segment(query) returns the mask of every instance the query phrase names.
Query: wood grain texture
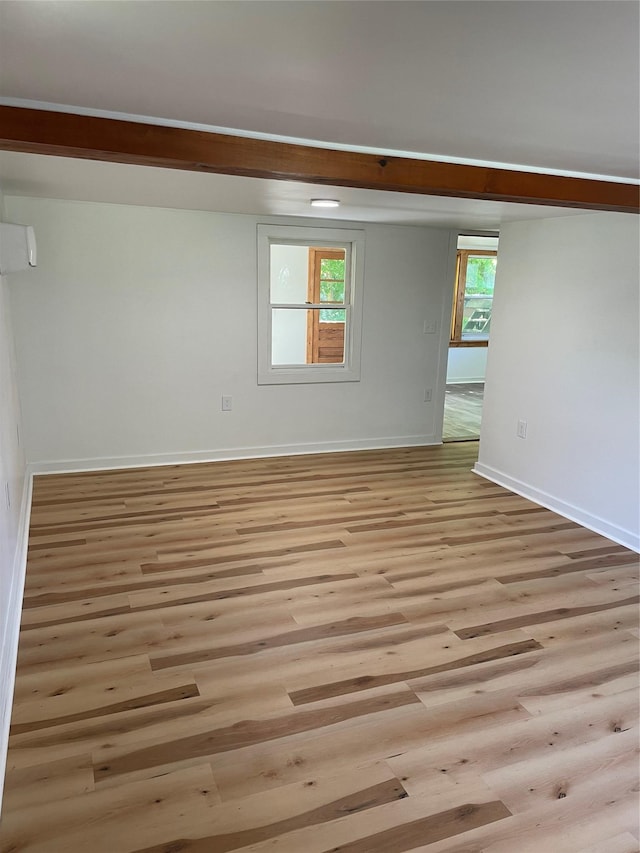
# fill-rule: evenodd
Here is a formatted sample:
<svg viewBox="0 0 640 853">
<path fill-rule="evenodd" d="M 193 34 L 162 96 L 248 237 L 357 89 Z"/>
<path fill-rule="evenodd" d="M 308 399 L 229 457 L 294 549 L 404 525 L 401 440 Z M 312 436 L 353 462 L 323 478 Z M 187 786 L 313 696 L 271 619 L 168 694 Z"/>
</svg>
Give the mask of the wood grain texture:
<svg viewBox="0 0 640 853">
<path fill-rule="evenodd" d="M 429 447 L 36 477 L 26 586 L 0 843 L 0 853 L 224 853 L 236 850 L 251 853 L 403 853 L 638 853 L 638 556 L 471 473 L 477 445 L 463 442 Z"/>
<path fill-rule="evenodd" d="M 164 126 L 2 105 L 0 109 L 0 149 L 69 157 L 253 177 L 434 195 L 638 213 L 640 206 L 639 187 L 630 184 L 451 163 L 368 154 L 239 137 Z"/>
<path fill-rule="evenodd" d="M 287 834 L 297 829 L 331 821 L 375 807 L 408 796 L 397 780 L 392 779 L 336 801 L 307 812 L 269 824 L 226 834 L 213 835 L 197 839 L 180 839 L 169 844 L 161 844 L 138 853 L 167 853 L 171 851 L 189 851 L 189 853 L 223 853 L 245 847 L 254 843 Z"/>
<path fill-rule="evenodd" d="M 447 442 L 479 439 L 482 414 L 484 391 L 484 382 L 447 384 L 446 388 L 443 425 L 443 440 Z M 462 315 L 460 315 L 460 323 L 462 320 Z"/>
</svg>

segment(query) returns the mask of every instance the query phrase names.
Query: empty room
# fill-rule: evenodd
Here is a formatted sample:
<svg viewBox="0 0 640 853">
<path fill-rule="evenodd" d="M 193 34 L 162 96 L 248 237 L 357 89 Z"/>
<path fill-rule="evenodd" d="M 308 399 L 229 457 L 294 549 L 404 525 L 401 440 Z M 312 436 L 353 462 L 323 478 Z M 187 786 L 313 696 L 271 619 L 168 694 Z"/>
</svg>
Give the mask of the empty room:
<svg viewBox="0 0 640 853">
<path fill-rule="evenodd" d="M 638 853 L 640 452 L 640 173 L 640 5 L 634 1 L 352 0 L 2 0 L 0 18 L 0 853 L 543 853 Z"/>
</svg>

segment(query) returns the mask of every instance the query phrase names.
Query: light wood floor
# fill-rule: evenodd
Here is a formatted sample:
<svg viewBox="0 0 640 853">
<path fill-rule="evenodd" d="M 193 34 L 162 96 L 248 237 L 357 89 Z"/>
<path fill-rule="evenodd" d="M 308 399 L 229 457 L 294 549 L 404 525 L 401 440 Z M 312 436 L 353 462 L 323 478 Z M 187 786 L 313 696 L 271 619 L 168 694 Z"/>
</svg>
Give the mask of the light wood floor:
<svg viewBox="0 0 640 853">
<path fill-rule="evenodd" d="M 470 473 L 476 445 L 453 444 L 438 448 L 417 448 L 36 478 L 26 593 L 0 845 L 1 853 L 224 853 L 228 851 L 292 853 L 638 853 L 638 556 Z"/>
<path fill-rule="evenodd" d="M 446 389 L 443 428 L 443 441 L 463 441 L 479 439 L 482 415 L 484 388 L 484 383 L 447 384 Z"/>
</svg>

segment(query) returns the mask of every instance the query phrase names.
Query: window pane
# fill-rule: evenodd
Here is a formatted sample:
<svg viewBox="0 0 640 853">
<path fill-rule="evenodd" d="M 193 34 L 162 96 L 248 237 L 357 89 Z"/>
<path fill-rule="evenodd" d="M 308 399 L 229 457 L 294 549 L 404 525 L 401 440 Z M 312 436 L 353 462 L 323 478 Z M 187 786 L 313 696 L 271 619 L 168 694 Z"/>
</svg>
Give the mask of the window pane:
<svg viewBox="0 0 640 853">
<path fill-rule="evenodd" d="M 307 363 L 306 355 L 307 351 L 307 310 L 285 309 L 272 309 L 272 346 L 271 361 L 273 365 L 289 364 L 294 365 L 302 365 Z"/>
<path fill-rule="evenodd" d="M 342 323 L 346 322 L 346 311 L 343 309 L 335 309 L 323 309 L 319 311 L 319 318 L 321 323 Z"/>
<path fill-rule="evenodd" d="M 329 281 L 325 280 L 321 280 L 320 285 L 320 302 L 330 302 L 340 304 L 344 304 L 345 290 L 345 285 L 344 280 L 335 280 Z"/>
<path fill-rule="evenodd" d="M 479 339 L 488 339 L 490 330 L 492 304 L 497 260 L 495 256 L 477 256 L 469 255 L 467 265 L 462 326 L 462 340 Z"/>
<path fill-rule="evenodd" d="M 467 265 L 466 278 L 465 293 L 472 295 L 478 294 L 487 295 L 493 295 L 497 258 L 492 256 L 469 256 Z"/>
<path fill-rule="evenodd" d="M 344 257 L 340 258 L 332 258 L 322 257 L 320 263 L 320 302 L 331 302 L 344 304 L 345 292 L 345 262 Z"/>
<path fill-rule="evenodd" d="M 466 340 L 471 339 L 487 339 L 490 331 L 491 315 L 493 296 L 471 295 L 465 294 L 464 303 L 462 329 L 462 338 Z"/>
<path fill-rule="evenodd" d="M 307 301 L 308 281 L 308 246 L 277 244 L 272 244 L 270 248 L 270 303 L 275 304 L 287 304 L 298 303 L 303 304 Z"/>
<path fill-rule="evenodd" d="M 321 279 L 331 279 L 344 280 L 345 274 L 345 262 L 344 257 L 338 259 L 328 258 L 321 258 Z"/>
<path fill-rule="evenodd" d="M 309 343 L 307 351 L 308 362 L 314 364 L 343 364 L 345 356 L 346 311 L 342 309 L 314 309 L 307 312 L 308 316 L 308 339 Z"/>
<path fill-rule="evenodd" d="M 330 314 L 339 313 L 346 316 L 346 310 L 320 309 L 272 308 L 272 336 L 271 365 L 344 364 L 346 317 L 343 315 L 342 321 L 322 320 L 321 315 L 326 312 Z"/>
</svg>

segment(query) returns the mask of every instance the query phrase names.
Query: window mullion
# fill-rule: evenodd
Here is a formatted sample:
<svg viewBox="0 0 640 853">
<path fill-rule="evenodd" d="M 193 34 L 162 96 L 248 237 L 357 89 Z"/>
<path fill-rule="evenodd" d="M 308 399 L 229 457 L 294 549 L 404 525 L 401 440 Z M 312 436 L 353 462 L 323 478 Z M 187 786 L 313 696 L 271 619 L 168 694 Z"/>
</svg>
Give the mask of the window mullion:
<svg viewBox="0 0 640 853">
<path fill-rule="evenodd" d="M 342 308 L 346 307 L 344 303 L 334 303 L 330 302 L 316 303 L 308 303 L 270 303 L 270 307 L 273 309 L 297 309 L 304 310 L 323 309 L 329 307 L 338 307 Z"/>
</svg>

